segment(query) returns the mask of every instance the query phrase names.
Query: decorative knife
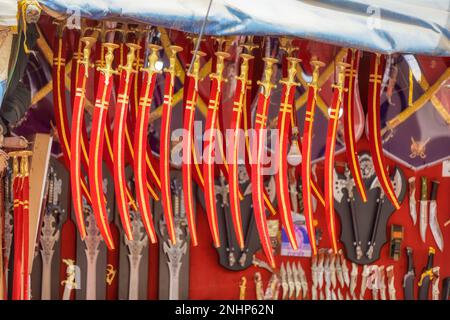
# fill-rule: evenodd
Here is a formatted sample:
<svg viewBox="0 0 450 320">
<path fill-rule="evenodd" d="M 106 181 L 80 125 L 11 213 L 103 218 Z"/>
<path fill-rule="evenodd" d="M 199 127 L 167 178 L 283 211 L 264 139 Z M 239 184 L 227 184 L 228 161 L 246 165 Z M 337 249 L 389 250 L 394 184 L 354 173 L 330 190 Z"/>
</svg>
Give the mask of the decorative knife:
<svg viewBox="0 0 450 320">
<path fill-rule="evenodd" d="M 386 278 L 385 267 L 383 266 L 379 266 L 378 269 L 378 276 L 379 274 L 378 281 L 378 287 L 380 294 L 380 299 L 382 300 L 386 300 Z"/>
<path fill-rule="evenodd" d="M 411 177 L 408 179 L 409 185 L 409 203 L 410 215 L 412 219 L 413 223 L 413 225 L 416 225 L 417 219 L 416 200 L 415 194 L 416 190 L 415 181 L 416 183 L 416 179 L 415 177 Z"/>
<path fill-rule="evenodd" d="M 245 300 L 246 292 L 246 288 L 247 280 L 245 276 L 242 276 L 239 285 L 240 292 L 239 295 L 239 300 Z"/>
<path fill-rule="evenodd" d="M 403 280 L 404 296 L 404 300 L 414 300 L 414 287 L 415 273 L 413 257 L 413 252 L 412 248 L 407 247 L 406 249 L 407 259 L 407 271 L 405 275 Z"/>
<path fill-rule="evenodd" d="M 356 296 L 355 291 L 357 283 L 358 271 L 358 266 L 354 263 L 352 263 L 352 267 L 350 277 L 350 286 L 349 286 L 351 297 L 352 295 L 353 300 L 356 300 Z"/>
<path fill-rule="evenodd" d="M 437 202 L 436 202 L 439 183 L 438 181 L 432 181 L 431 188 L 430 202 L 429 209 L 429 222 L 431 231 L 435 241 L 440 251 L 442 252 L 444 248 L 444 244 L 443 237 L 439 224 L 437 216 Z"/>
<path fill-rule="evenodd" d="M 293 272 L 290 263 L 288 262 L 286 267 L 288 284 L 289 290 L 288 299 L 291 300 L 294 298 L 295 290 L 295 285 L 293 276 Z"/>
<path fill-rule="evenodd" d="M 325 299 L 327 300 L 331 300 L 331 281 L 330 262 L 330 258 L 328 254 L 327 254 L 325 260 L 324 265 L 324 269 L 325 289 Z"/>
<path fill-rule="evenodd" d="M 285 265 L 284 263 L 281 263 L 280 273 L 282 290 L 282 300 L 286 300 L 288 296 L 288 292 L 289 288 L 287 281 L 287 276 L 286 272 Z"/>
<path fill-rule="evenodd" d="M 342 272 L 344 280 L 346 286 L 349 287 L 350 283 L 349 271 L 345 258 L 343 254 L 343 250 L 341 248 L 338 253 L 339 254 L 339 258 L 342 269 Z"/>
<path fill-rule="evenodd" d="M 429 250 L 428 255 L 428 259 L 427 264 L 422 273 L 418 284 L 419 288 L 419 300 L 428 300 L 430 283 L 433 277 L 432 269 L 434 260 L 435 250 L 434 248 L 430 247 Z"/>
<path fill-rule="evenodd" d="M 308 284 L 305 272 L 302 267 L 300 261 L 299 261 L 297 265 L 298 270 L 299 272 L 299 276 L 302 288 L 302 295 L 303 295 L 302 299 L 304 300 L 307 298 L 308 288 Z"/>
<path fill-rule="evenodd" d="M 364 265 L 363 267 L 361 284 L 360 295 L 360 300 L 364 300 L 364 297 L 367 285 L 368 278 L 370 270 L 368 265 Z"/>
<path fill-rule="evenodd" d="M 433 278 L 432 279 L 432 300 L 439 300 L 439 294 L 440 296 L 439 287 L 440 271 L 440 267 L 438 266 L 432 269 Z"/>
<path fill-rule="evenodd" d="M 427 211 L 428 198 L 427 187 L 427 178 L 422 176 L 421 181 L 421 190 L 420 211 L 420 236 L 423 242 L 426 242 L 426 231 L 428 222 Z"/>
<path fill-rule="evenodd" d="M 388 287 L 389 296 L 389 300 L 396 300 L 396 291 L 394 281 L 395 274 L 394 271 L 394 267 L 395 266 L 391 265 L 387 267 L 386 266 L 386 271 Z"/>
<path fill-rule="evenodd" d="M 318 296 L 317 295 L 318 279 L 317 260 L 317 255 L 313 255 L 311 259 L 311 263 L 312 283 L 312 293 L 311 291 L 312 296 L 312 300 L 317 300 Z"/>
</svg>

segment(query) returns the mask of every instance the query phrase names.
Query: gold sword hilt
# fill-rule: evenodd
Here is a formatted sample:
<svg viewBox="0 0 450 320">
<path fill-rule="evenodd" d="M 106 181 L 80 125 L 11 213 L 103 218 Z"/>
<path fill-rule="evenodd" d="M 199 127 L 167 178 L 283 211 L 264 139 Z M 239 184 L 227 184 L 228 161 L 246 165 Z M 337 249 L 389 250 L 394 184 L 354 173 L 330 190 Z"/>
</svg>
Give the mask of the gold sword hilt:
<svg viewBox="0 0 450 320">
<path fill-rule="evenodd" d="M 336 83 L 332 85 L 332 88 L 338 89 L 341 94 L 344 90 L 345 79 L 346 73 L 347 68 L 352 66 L 350 64 L 343 62 L 339 62 L 336 64 L 337 74 L 337 79 Z"/>
<path fill-rule="evenodd" d="M 125 71 L 127 73 L 126 78 L 126 82 L 128 83 L 130 75 L 133 73 L 138 73 L 136 72 L 138 71 L 133 68 L 136 58 L 136 51 L 142 48 L 141 47 L 141 46 L 137 44 L 133 43 L 126 43 L 126 47 L 127 46 L 129 50 L 127 56 L 127 61 L 125 65 L 123 66 L 119 66 L 119 70 L 121 71 Z"/>
<path fill-rule="evenodd" d="M 289 38 L 283 37 L 281 37 L 280 40 L 280 44 L 279 49 L 285 51 L 288 57 L 291 57 L 292 53 L 299 50 L 299 47 L 295 46 L 293 46 L 293 40 Z"/>
<path fill-rule="evenodd" d="M 15 152 L 10 152 L 9 151 L 8 156 L 13 158 L 13 167 L 12 178 L 16 177 L 19 173 L 19 166 L 18 155 L 18 151 L 13 151 Z"/>
<path fill-rule="evenodd" d="M 104 43 L 103 46 L 108 50 L 105 54 L 105 60 L 104 67 L 97 67 L 97 70 L 104 74 L 105 78 L 105 84 L 108 85 L 109 83 L 110 78 L 114 75 L 119 73 L 117 70 L 113 69 L 112 65 L 114 58 L 114 50 L 120 47 L 118 46 L 120 45 L 113 43 Z"/>
<path fill-rule="evenodd" d="M 215 53 L 215 54 L 217 58 L 216 67 L 216 72 L 212 74 L 210 74 L 210 78 L 212 79 L 216 79 L 219 83 L 223 82 L 227 82 L 227 79 L 224 79 L 223 75 L 223 71 L 225 66 L 225 59 L 230 57 L 230 54 L 226 52 L 220 51 L 219 51 Z M 218 88 L 219 92 L 220 90 L 220 85 Z"/>
<path fill-rule="evenodd" d="M 264 74 L 264 80 L 262 81 L 257 80 L 257 84 L 263 87 L 264 89 L 264 95 L 267 99 L 270 95 L 270 93 L 272 89 L 278 87 L 272 82 L 273 68 L 273 64 L 277 63 L 278 59 L 273 58 L 269 57 L 266 57 L 262 59 L 265 63 Z"/>
<path fill-rule="evenodd" d="M 19 151 L 18 154 L 22 159 L 21 160 L 21 166 L 20 170 L 22 175 L 27 176 L 29 173 L 29 160 L 28 158 L 33 155 L 33 152 L 28 150 L 22 150 L 24 151 Z"/>
<path fill-rule="evenodd" d="M 190 77 L 194 78 L 196 87 L 197 89 L 197 84 L 200 79 L 200 66 L 201 58 L 207 55 L 205 53 L 201 51 L 194 52 L 196 51 L 191 51 L 192 54 L 195 54 L 192 70 L 190 73 L 188 70 L 187 75 Z"/>
<path fill-rule="evenodd" d="M 87 79 L 89 71 L 88 73 L 89 68 L 94 66 L 94 64 L 90 63 L 90 57 L 92 49 L 92 48 L 96 42 L 96 38 L 86 36 L 88 37 L 83 37 L 79 40 L 84 43 L 84 45 L 82 59 L 77 61 L 79 64 L 83 64 L 85 67 L 85 76 Z"/>
<path fill-rule="evenodd" d="M 319 73 L 319 69 L 325 66 L 325 63 L 315 59 L 317 58 L 313 57 L 313 60 L 310 61 L 310 63 L 313 68 L 312 79 L 310 83 L 309 82 L 309 86 L 313 87 L 317 89 L 318 87 Z"/>
<path fill-rule="evenodd" d="M 186 38 L 190 40 L 192 43 L 194 47 L 195 48 L 197 44 L 198 40 L 199 41 L 199 37 L 196 35 L 187 35 Z M 205 41 L 205 38 L 202 38 L 200 41 L 203 42 Z"/>
<path fill-rule="evenodd" d="M 287 57 L 286 59 L 288 62 L 288 77 L 284 79 L 281 79 L 280 82 L 281 83 L 286 86 L 288 92 L 289 90 L 290 92 L 290 88 L 294 86 L 300 86 L 301 84 L 300 82 L 296 82 L 295 80 L 297 72 L 297 68 L 298 64 L 303 60 L 297 58 L 291 57 Z"/>
<path fill-rule="evenodd" d="M 147 72 L 149 77 L 152 77 L 154 73 L 158 74 L 162 73 L 162 68 L 157 68 L 157 62 L 160 60 L 158 52 L 163 48 L 161 46 L 154 44 L 149 44 L 148 47 L 150 49 L 151 53 L 148 58 L 148 67 L 146 68 L 141 68 L 142 73 L 143 72 Z"/>
<path fill-rule="evenodd" d="M 169 46 L 170 53 L 169 54 L 169 66 L 168 68 L 164 68 L 164 71 L 170 73 L 172 86 L 174 85 L 174 81 L 176 73 L 175 70 L 176 65 L 177 53 L 182 51 L 183 49 L 182 47 L 174 45 L 170 45 L 172 46 Z"/>
<path fill-rule="evenodd" d="M 216 41 L 218 45 L 217 51 L 218 49 L 218 52 L 225 51 L 227 50 L 227 45 L 229 45 L 232 41 L 230 37 L 212 37 L 210 38 Z"/>
<path fill-rule="evenodd" d="M 247 53 L 251 54 L 254 49 L 259 48 L 259 45 L 254 42 L 253 43 L 254 36 L 248 36 L 248 40 L 242 44 L 239 45 L 244 48 L 247 52 Z"/>
<path fill-rule="evenodd" d="M 244 53 L 240 53 L 240 57 L 242 61 L 240 68 L 240 75 L 235 77 L 237 80 L 241 80 L 242 84 L 242 90 L 244 91 L 246 90 L 246 86 L 249 82 L 248 78 L 249 66 L 249 61 L 255 58 L 253 57 L 255 56 L 248 54 Z"/>
</svg>

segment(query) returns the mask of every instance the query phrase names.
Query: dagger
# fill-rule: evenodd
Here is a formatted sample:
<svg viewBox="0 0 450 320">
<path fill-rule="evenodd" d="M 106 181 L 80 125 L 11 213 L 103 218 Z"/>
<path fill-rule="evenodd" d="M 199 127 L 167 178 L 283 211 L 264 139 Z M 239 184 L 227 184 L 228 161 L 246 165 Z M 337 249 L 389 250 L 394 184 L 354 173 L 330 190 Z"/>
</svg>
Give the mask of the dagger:
<svg viewBox="0 0 450 320">
<path fill-rule="evenodd" d="M 422 272 L 418 285 L 419 287 L 419 300 L 428 300 L 429 288 L 431 281 L 433 278 L 433 273 L 432 273 L 435 250 L 434 248 L 430 247 L 429 249 L 427 265 L 426 266 Z"/>
<path fill-rule="evenodd" d="M 440 251 L 443 251 L 444 247 L 444 244 L 442 232 L 441 232 L 437 216 L 437 203 L 436 201 L 437 197 L 437 193 L 439 185 L 439 181 L 432 181 L 431 190 L 429 210 L 429 222 L 431 231 L 435 241 Z"/>
<path fill-rule="evenodd" d="M 404 300 L 414 300 L 414 284 L 415 274 L 413 256 L 413 252 L 412 248 L 407 247 L 406 249 L 407 259 L 407 271 L 405 275 L 403 280 L 404 296 Z"/>
<path fill-rule="evenodd" d="M 285 267 L 284 263 L 281 264 L 280 272 L 282 291 L 282 300 L 286 300 L 288 296 L 288 290 L 287 276 Z"/>
<path fill-rule="evenodd" d="M 420 211 L 420 236 L 423 242 L 426 242 L 426 232 L 428 220 L 427 217 L 427 196 L 428 198 L 427 189 L 427 178 L 422 176 L 421 181 L 421 190 Z"/>
<path fill-rule="evenodd" d="M 412 219 L 413 223 L 413 225 L 416 225 L 417 219 L 416 201 L 415 194 L 416 189 L 415 184 L 416 178 L 414 177 L 410 177 L 408 181 L 409 183 L 409 201 L 410 215 Z"/>
<path fill-rule="evenodd" d="M 432 300 L 439 300 L 439 286 L 440 272 L 440 268 L 438 265 L 437 267 L 433 267 L 432 271 L 433 275 L 432 284 Z"/>
</svg>

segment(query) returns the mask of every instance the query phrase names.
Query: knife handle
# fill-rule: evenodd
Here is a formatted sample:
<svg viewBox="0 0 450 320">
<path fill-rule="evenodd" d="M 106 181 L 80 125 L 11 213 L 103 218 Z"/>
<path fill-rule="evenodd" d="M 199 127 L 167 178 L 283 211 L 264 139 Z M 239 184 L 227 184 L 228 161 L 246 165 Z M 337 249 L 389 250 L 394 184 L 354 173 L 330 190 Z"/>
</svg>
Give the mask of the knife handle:
<svg viewBox="0 0 450 320">
<path fill-rule="evenodd" d="M 450 295 L 450 277 L 448 277 L 443 280 L 442 291 L 442 300 L 448 300 Z"/>
<path fill-rule="evenodd" d="M 432 181 L 431 186 L 431 191 L 430 200 L 436 200 L 437 198 L 437 193 L 439 185 L 439 181 Z"/>
<path fill-rule="evenodd" d="M 406 248 L 407 260 L 407 272 L 413 271 L 414 273 L 414 268 L 413 253 L 413 249 L 409 247 Z"/>
<path fill-rule="evenodd" d="M 421 200 L 423 201 L 428 200 L 428 193 L 427 186 L 428 182 L 426 177 L 421 177 Z"/>
<path fill-rule="evenodd" d="M 433 247 L 429 247 L 428 258 L 426 269 L 427 270 L 428 270 L 432 269 L 433 265 L 434 257 L 435 253 L 435 249 Z"/>
</svg>

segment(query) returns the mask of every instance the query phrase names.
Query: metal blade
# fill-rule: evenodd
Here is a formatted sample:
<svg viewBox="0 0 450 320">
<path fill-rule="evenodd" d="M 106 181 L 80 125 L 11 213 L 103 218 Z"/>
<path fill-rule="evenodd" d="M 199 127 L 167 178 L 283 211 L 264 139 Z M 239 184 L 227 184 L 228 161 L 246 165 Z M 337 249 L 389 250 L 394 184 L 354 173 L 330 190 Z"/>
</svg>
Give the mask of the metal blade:
<svg viewBox="0 0 450 320">
<path fill-rule="evenodd" d="M 429 218 L 430 228 L 435 241 L 440 251 L 442 252 L 444 248 L 444 244 L 442 232 L 441 232 L 439 224 L 437 217 L 437 204 L 435 200 L 431 200 L 433 201 L 430 201 L 429 214 Z"/>
<path fill-rule="evenodd" d="M 422 241 L 425 242 L 426 242 L 426 231 L 428 223 L 427 214 L 427 201 L 420 201 L 420 236 Z"/>
</svg>

